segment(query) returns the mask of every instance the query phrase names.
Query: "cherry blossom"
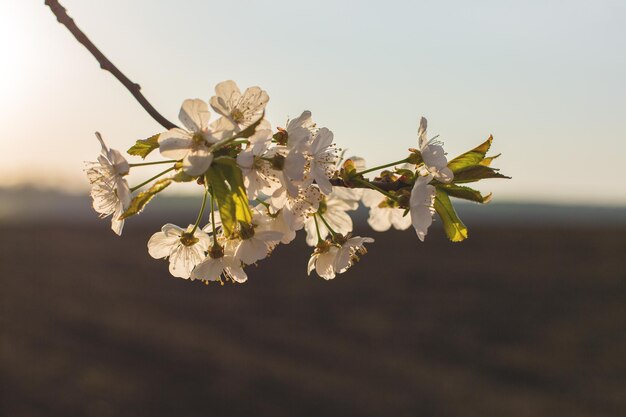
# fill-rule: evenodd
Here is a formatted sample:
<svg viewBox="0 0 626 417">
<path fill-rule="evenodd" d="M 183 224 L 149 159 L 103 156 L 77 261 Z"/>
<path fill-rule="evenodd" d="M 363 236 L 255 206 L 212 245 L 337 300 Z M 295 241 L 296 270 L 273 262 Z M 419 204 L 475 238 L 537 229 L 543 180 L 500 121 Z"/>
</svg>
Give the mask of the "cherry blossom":
<svg viewBox="0 0 626 417">
<path fill-rule="evenodd" d="M 130 169 L 129 164 L 119 151 L 107 147 L 100 134 L 96 131 L 96 136 L 101 145 L 101 153 L 98 158 L 98 162 L 87 163 L 87 167 L 86 172 L 92 187 L 90 194 L 93 200 L 93 209 L 103 217 L 111 216 L 111 228 L 117 235 L 121 235 L 124 224 L 124 220 L 119 218 L 128 207 L 131 201 L 131 192 L 124 176 L 128 174 Z"/>
<path fill-rule="evenodd" d="M 154 259 L 169 258 L 169 271 L 173 276 L 186 279 L 190 278 L 192 271 L 196 265 L 203 261 L 211 239 L 207 233 L 190 225 L 186 230 L 172 224 L 167 224 L 162 227 L 161 231 L 154 234 L 148 242 L 148 252 Z"/>
</svg>

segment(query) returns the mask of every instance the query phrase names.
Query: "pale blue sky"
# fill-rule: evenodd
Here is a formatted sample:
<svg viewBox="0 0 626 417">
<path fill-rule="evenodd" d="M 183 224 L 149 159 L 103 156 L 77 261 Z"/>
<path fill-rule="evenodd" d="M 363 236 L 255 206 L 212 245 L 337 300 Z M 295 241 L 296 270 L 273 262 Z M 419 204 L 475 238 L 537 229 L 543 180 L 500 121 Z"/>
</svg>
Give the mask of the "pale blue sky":
<svg viewBox="0 0 626 417">
<path fill-rule="evenodd" d="M 365 158 L 370 166 L 402 158 L 415 143 L 418 117 L 427 116 L 430 134 L 440 134 L 451 157 L 494 135 L 494 151 L 503 155 L 497 164 L 513 181 L 487 180 L 478 187 L 495 193 L 496 200 L 535 201 L 599 204 L 626 204 L 624 156 L 626 152 L 626 1 L 393 1 L 167 1 L 108 1 L 66 0 L 61 2 L 93 41 L 128 77 L 142 85 L 145 96 L 167 117 L 175 121 L 182 99 L 199 97 L 208 100 L 217 82 L 233 78 L 240 86 L 261 85 L 270 95 L 268 116 L 275 126 L 309 108 L 318 124 L 334 130 L 337 144 Z M 0 159 L 0 184 L 37 180 L 66 188 L 84 189 L 82 161 L 95 159 L 99 150 L 93 132 L 99 130 L 114 148 L 127 149 L 133 141 L 162 130 L 114 78 L 100 69 L 95 61 L 54 18 L 42 1 L 1 0 L 3 13 L 0 17 L 0 123 L 3 129 Z M 146 178 L 142 172 L 131 184 Z"/>
</svg>

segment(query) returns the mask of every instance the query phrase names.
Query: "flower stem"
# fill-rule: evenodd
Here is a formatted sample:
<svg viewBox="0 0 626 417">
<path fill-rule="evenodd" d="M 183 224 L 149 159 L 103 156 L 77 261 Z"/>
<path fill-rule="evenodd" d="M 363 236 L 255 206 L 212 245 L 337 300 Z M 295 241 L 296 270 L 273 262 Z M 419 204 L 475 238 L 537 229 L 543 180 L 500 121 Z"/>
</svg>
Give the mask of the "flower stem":
<svg viewBox="0 0 626 417">
<path fill-rule="evenodd" d="M 152 181 L 158 178 L 172 170 L 176 168 L 173 166 L 169 168 L 156 175 L 145 181 L 134 187 L 130 188 L 130 191 L 133 192 L 147 184 Z"/>
<path fill-rule="evenodd" d="M 212 188 L 210 189 L 211 203 L 211 221 L 213 237 L 213 245 L 216 249 L 219 246 L 217 240 L 217 236 L 215 222 L 215 213 L 214 215 L 215 210 L 214 193 Z"/>
<path fill-rule="evenodd" d="M 241 132 L 231 137 L 226 138 L 219 141 L 210 146 L 208 150 L 209 152 L 214 153 L 218 150 L 225 146 L 230 144 L 238 139 L 241 139 Z"/>
<path fill-rule="evenodd" d="M 395 196 L 394 196 L 378 187 L 370 183 L 369 181 L 356 178 L 352 180 L 354 181 L 376 191 L 377 191 L 386 196 L 394 200 L 396 200 Z"/>
<path fill-rule="evenodd" d="M 317 214 L 314 214 L 314 220 L 317 234 L 318 238 L 318 245 L 323 242 L 321 235 L 317 218 Z"/>
<path fill-rule="evenodd" d="M 406 158 L 401 160 L 387 164 L 382 165 L 368 169 L 365 170 L 357 173 L 357 175 L 361 175 L 375 171 L 385 168 L 401 164 L 407 162 L 409 158 Z"/>
<path fill-rule="evenodd" d="M 237 140 L 232 140 L 234 141 L 230 142 L 230 145 L 242 144 L 246 144 L 250 142 L 246 139 L 239 139 Z"/>
<path fill-rule="evenodd" d="M 263 205 L 266 209 L 269 209 L 270 205 L 270 204 L 258 198 L 256 198 L 256 200 L 259 204 Z"/>
<path fill-rule="evenodd" d="M 323 216 L 322 214 L 316 213 L 316 216 L 320 216 L 319 217 L 327 228 L 333 237 L 336 235 L 338 235 L 338 233 L 334 231 Z M 317 226 L 317 223 L 316 224 Z"/>
<path fill-rule="evenodd" d="M 208 193 L 208 189 L 209 188 L 205 187 L 204 196 L 202 202 L 201 208 L 196 221 L 192 230 L 191 233 L 193 235 L 195 231 L 196 231 L 198 227 L 205 210 L 207 197 Z"/>
<path fill-rule="evenodd" d="M 170 163 L 174 163 L 179 162 L 176 160 L 167 160 L 165 161 L 148 162 L 142 163 L 129 164 L 129 167 L 136 167 L 153 165 Z"/>
</svg>

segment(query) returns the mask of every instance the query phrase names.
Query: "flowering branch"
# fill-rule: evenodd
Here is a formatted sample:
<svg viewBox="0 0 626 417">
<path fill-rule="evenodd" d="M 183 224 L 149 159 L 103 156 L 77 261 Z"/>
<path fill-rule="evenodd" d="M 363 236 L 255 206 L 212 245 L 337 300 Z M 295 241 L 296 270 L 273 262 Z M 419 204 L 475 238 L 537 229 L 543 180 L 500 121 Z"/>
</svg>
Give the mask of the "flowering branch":
<svg viewBox="0 0 626 417">
<path fill-rule="evenodd" d="M 423 242 L 436 215 L 441 221 L 447 237 L 455 243 L 468 238 L 468 230 L 458 216 L 451 202 L 451 197 L 482 203 L 488 202 L 491 197 L 465 185 L 489 178 L 507 178 L 490 165 L 497 156 L 486 156 L 493 142 L 491 138 L 448 162 L 442 143 L 426 135 L 427 120 L 421 117 L 416 148 L 410 148 L 406 158 L 370 168 L 358 156 L 342 162 L 343 155 L 335 145 L 332 130 L 315 125 L 309 110 L 275 130 L 265 116 L 269 95 L 259 87 L 249 87 L 243 93 L 233 80 L 221 82 L 215 88 L 215 95 L 207 102 L 201 99 L 188 99 L 183 102 L 179 114 L 182 129 L 163 118 L 139 92 L 139 87 L 122 74 L 87 38 L 76 26 L 56 0 L 45 0 L 55 15 L 94 56 L 105 70 L 109 71 L 127 87 L 148 113 L 168 130 L 138 141 L 126 151 L 129 155 L 145 158 L 157 149 L 165 160 L 150 162 L 129 163 L 121 153 L 106 146 L 100 134 L 96 133 L 102 149 L 97 162 L 89 163 L 86 170 L 92 186 L 93 207 L 102 217 L 111 216 L 112 229 L 120 236 L 125 220 L 139 213 L 156 195 L 172 184 L 193 181 L 204 187 L 202 205 L 194 224 L 184 228 L 168 223 L 148 240 L 148 253 L 155 259 L 169 259 L 169 271 L 173 276 L 191 280 L 244 282 L 248 279 L 244 268 L 268 257 L 278 245 L 292 243 L 298 231 L 305 229 L 307 243 L 314 248 L 307 268 L 309 275 L 314 269 L 323 279 L 331 279 L 349 269 L 367 253 L 365 244 L 375 242 L 371 237 L 352 236 L 353 221 L 346 212 L 356 210 L 362 202 L 369 210 L 368 222 L 375 231 L 404 230 L 413 227 L 418 238 Z M 132 169 L 159 164 L 172 164 L 169 168 L 131 188 L 125 178 Z M 211 211 L 208 224 L 201 226 L 209 195 Z M 364 175 L 386 169 L 371 180 Z M 154 181 L 146 190 L 135 192 Z"/>
<path fill-rule="evenodd" d="M 86 49 L 90 52 L 99 63 L 102 69 L 109 72 L 124 85 L 153 119 L 166 129 L 170 129 L 177 126 L 169 121 L 156 110 L 149 102 L 141 92 L 141 88 L 139 84 L 133 82 L 116 67 L 89 39 L 77 26 L 72 19 L 67 13 L 65 8 L 59 4 L 58 0 L 45 0 L 44 4 L 48 6 L 56 17 L 58 22 L 65 26 L 72 34 L 78 42 L 84 45 Z"/>
</svg>

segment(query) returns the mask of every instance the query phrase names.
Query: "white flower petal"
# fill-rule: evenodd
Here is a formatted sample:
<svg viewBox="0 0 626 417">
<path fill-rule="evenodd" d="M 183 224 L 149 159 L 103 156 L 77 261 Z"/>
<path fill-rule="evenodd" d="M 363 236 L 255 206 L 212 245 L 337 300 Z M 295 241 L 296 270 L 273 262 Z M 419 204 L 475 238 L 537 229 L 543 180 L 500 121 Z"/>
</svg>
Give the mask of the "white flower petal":
<svg viewBox="0 0 626 417">
<path fill-rule="evenodd" d="M 151 256 L 156 259 L 165 258 L 169 256 L 172 249 L 175 244 L 179 241 L 180 237 L 176 236 L 168 235 L 162 232 L 157 232 L 152 236 L 148 242 L 148 251 Z"/>
<path fill-rule="evenodd" d="M 241 93 L 235 82 L 231 80 L 228 80 L 218 83 L 215 88 L 216 96 L 213 96 L 210 100 L 210 105 L 215 111 L 224 116 L 229 117 L 232 109 L 232 105 L 241 97 Z"/>
<path fill-rule="evenodd" d="M 434 213 L 433 205 L 436 191 L 434 186 L 427 184 L 433 179 L 433 175 L 423 177 L 419 177 L 416 181 L 412 190 L 410 200 L 410 211 L 412 223 L 420 240 L 423 241 L 432 222 L 432 217 Z"/>
<path fill-rule="evenodd" d="M 187 131 L 179 128 L 173 128 L 166 132 L 160 134 L 158 140 L 160 153 L 165 157 L 178 160 L 184 158 L 190 150 L 193 144 L 192 137 Z"/>
<path fill-rule="evenodd" d="M 259 260 L 263 259 L 267 256 L 268 252 L 268 247 L 265 241 L 253 238 L 251 238 L 242 241 L 238 247 L 235 254 L 235 258 L 239 259 L 245 264 L 252 264 Z"/>
<path fill-rule="evenodd" d="M 371 207 L 368 219 L 368 223 L 372 229 L 378 232 L 383 232 L 389 230 L 391 226 L 391 222 L 388 213 L 389 208 L 385 208 Z"/>
<path fill-rule="evenodd" d="M 306 162 L 306 158 L 302 153 L 295 151 L 290 151 L 286 157 L 284 163 L 283 171 L 286 176 L 291 180 L 298 181 L 303 179 L 304 175 L 304 169 Z"/>
<path fill-rule="evenodd" d="M 205 146 L 202 146 L 194 150 L 187 154 L 183 160 L 183 168 L 186 173 L 191 176 L 198 176 L 204 174 L 210 166 L 213 160 L 213 154 L 209 152 Z"/>
<path fill-rule="evenodd" d="M 227 273 L 235 282 L 242 283 L 246 282 L 248 277 L 243 268 L 240 261 L 235 258 L 231 257 L 225 257 L 225 263 L 226 267 L 225 269 Z"/>
<path fill-rule="evenodd" d="M 210 114 L 207 103 L 199 99 L 186 99 L 182 105 L 179 114 L 179 119 L 188 130 L 192 132 L 201 132 L 206 129 L 210 118 Z"/>
<path fill-rule="evenodd" d="M 194 279 L 208 281 L 215 281 L 219 280 L 222 273 L 225 267 L 224 262 L 224 257 L 216 258 L 207 257 L 206 259 L 196 266 L 193 270 L 191 275 L 191 279 Z"/>
<path fill-rule="evenodd" d="M 318 132 L 316 136 L 313 140 L 311 146 L 311 153 L 315 155 L 321 152 L 332 144 L 333 139 L 334 135 L 329 129 L 325 128 L 321 128 Z"/>
<path fill-rule="evenodd" d="M 334 268 L 335 260 L 338 254 L 338 248 L 333 246 L 326 252 L 318 255 L 315 265 L 316 273 L 321 277 L 327 280 L 333 279 L 336 276 Z"/>
<path fill-rule="evenodd" d="M 400 230 L 405 230 L 411 226 L 412 222 L 410 214 L 404 215 L 404 209 L 389 209 L 394 211 L 392 211 L 391 222 L 395 229 Z"/>
</svg>

